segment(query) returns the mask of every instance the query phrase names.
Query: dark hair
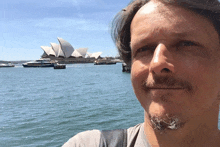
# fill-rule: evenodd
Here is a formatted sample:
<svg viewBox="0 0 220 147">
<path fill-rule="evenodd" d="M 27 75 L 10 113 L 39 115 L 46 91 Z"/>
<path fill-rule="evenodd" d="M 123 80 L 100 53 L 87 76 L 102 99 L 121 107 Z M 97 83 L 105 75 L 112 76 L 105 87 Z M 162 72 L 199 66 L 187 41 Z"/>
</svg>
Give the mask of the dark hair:
<svg viewBox="0 0 220 147">
<path fill-rule="evenodd" d="M 120 55 L 124 61 L 126 63 L 130 65 L 131 61 L 130 34 L 130 26 L 133 19 L 138 10 L 144 5 L 150 1 L 151 0 L 134 0 L 128 4 L 128 6 L 118 13 L 115 17 L 112 24 L 112 36 L 113 40 L 115 43 Z M 207 18 L 211 21 L 219 35 L 220 37 L 220 2 L 217 0 L 157 0 L 164 3 L 175 4 L 187 9 L 191 10 Z"/>
</svg>

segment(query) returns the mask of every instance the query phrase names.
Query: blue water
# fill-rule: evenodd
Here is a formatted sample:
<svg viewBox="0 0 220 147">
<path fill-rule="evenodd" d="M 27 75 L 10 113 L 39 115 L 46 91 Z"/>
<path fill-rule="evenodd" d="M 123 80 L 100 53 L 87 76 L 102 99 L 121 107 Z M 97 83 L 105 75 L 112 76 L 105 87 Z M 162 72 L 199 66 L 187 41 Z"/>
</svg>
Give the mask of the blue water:
<svg viewBox="0 0 220 147">
<path fill-rule="evenodd" d="M 128 128 L 144 121 L 143 117 L 144 111 L 136 99 L 131 86 L 130 78 L 130 74 L 122 72 L 121 64 L 117 63 L 116 65 L 105 65 L 79 64 L 67 65 L 67 69 L 63 70 L 55 70 L 52 68 L 24 68 L 20 66 L 13 68 L 1 68 L 0 73 L 0 147 L 55 147 L 59 147 L 78 132 L 84 131 L 90 129 L 111 129 Z"/>
<path fill-rule="evenodd" d="M 33 147 L 40 146 L 51 147 L 60 146 L 76 133 L 90 129 L 109 129 L 128 128 L 144 121 L 143 116 L 143 109 L 137 101 L 133 92 L 130 80 L 130 74 L 122 72 L 122 68 L 120 62 L 115 65 L 103 65 L 83 64 L 77 64 L 67 65 L 67 69 L 63 70 L 55 70 L 52 68 L 23 68 L 21 65 L 14 68 L 1 68 L 0 71 L 0 126 L 0 147 Z"/>
</svg>

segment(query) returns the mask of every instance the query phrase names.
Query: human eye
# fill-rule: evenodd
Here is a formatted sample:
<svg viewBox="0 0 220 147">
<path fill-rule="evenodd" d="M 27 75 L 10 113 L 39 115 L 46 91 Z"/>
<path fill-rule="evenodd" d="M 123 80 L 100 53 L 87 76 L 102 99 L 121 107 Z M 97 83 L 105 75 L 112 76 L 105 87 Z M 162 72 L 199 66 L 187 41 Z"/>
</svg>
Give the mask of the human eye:
<svg viewBox="0 0 220 147">
<path fill-rule="evenodd" d="M 149 45 L 150 46 L 145 46 L 138 49 L 136 53 L 141 53 L 145 52 L 150 53 L 154 52 L 154 51 L 156 47 L 157 46 L 153 46 Z"/>
<path fill-rule="evenodd" d="M 196 46 L 196 43 L 195 43 L 191 41 L 182 41 L 178 42 L 178 47 L 185 47 Z"/>
<path fill-rule="evenodd" d="M 176 49 L 179 51 L 185 51 L 183 52 L 188 51 L 192 51 L 197 49 L 199 45 L 199 44 L 193 41 L 183 40 L 184 41 L 179 41 L 176 45 Z"/>
<path fill-rule="evenodd" d="M 137 58 L 152 55 L 155 49 L 155 47 L 151 46 L 144 46 L 140 48 L 133 52 L 133 57 L 139 57 Z"/>
</svg>

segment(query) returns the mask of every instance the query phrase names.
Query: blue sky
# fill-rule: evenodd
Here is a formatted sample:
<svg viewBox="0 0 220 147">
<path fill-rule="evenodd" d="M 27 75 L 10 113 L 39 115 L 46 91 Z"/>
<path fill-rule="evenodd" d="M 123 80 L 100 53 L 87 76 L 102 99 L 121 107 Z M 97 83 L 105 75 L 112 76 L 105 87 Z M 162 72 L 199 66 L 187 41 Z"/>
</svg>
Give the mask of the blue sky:
<svg viewBox="0 0 220 147">
<path fill-rule="evenodd" d="M 71 43 L 74 49 L 85 47 L 89 48 L 88 52 L 103 52 L 102 56 L 115 56 L 118 54 L 115 46 L 111 38 L 110 32 L 111 22 L 115 15 L 131 1 L 129 0 L 55 0 L 7 0 L 3 1 L 0 1 L 0 28 L 0 60 L 32 60 L 39 59 L 43 52 L 40 46 L 50 46 L 51 41 L 58 44 L 57 37 L 60 37 Z"/>
</svg>

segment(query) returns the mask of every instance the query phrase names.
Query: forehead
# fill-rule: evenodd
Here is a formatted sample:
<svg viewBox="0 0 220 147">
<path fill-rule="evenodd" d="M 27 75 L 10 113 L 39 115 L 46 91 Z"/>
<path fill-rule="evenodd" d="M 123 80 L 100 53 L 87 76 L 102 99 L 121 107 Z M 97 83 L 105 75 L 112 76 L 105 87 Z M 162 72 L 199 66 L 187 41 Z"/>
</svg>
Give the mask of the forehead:
<svg viewBox="0 0 220 147">
<path fill-rule="evenodd" d="M 131 46 L 134 45 L 138 40 L 138 43 L 146 41 L 147 39 L 151 39 L 159 36 L 162 37 L 172 39 L 172 38 L 188 36 L 188 39 L 199 39 L 202 43 L 205 39 L 205 43 L 212 43 L 206 40 L 206 39 L 210 40 L 215 40 L 219 38 L 217 32 L 212 24 L 209 20 L 204 17 L 189 10 L 184 9 L 179 6 L 168 4 L 153 0 L 144 5 L 136 14 L 133 19 L 131 25 Z"/>
</svg>

